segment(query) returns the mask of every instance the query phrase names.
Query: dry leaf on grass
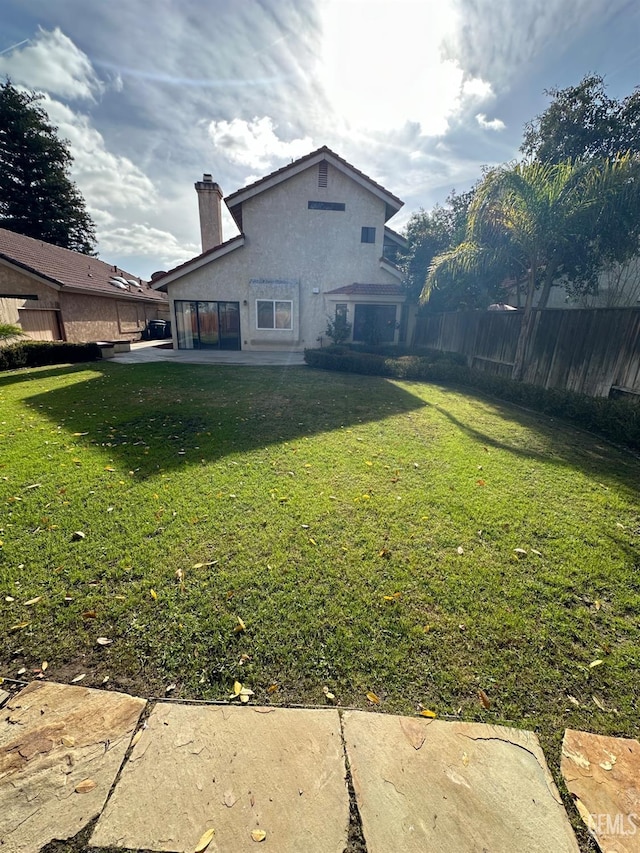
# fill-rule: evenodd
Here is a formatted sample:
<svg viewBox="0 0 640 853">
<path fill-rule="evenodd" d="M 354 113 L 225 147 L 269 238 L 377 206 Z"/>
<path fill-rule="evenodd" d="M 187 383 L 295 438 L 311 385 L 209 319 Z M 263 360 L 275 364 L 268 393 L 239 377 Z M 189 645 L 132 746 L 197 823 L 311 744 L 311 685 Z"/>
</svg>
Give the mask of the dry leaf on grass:
<svg viewBox="0 0 640 853">
<path fill-rule="evenodd" d="M 478 696 L 480 701 L 484 708 L 488 710 L 491 706 L 491 701 L 487 694 L 484 690 L 480 689 L 478 692 Z"/>
<path fill-rule="evenodd" d="M 157 600 L 158 596 L 157 592 L 153 589 L 150 590 L 150 595 L 151 597 L 154 601 Z"/>
<path fill-rule="evenodd" d="M 234 629 L 235 632 L 238 633 L 246 631 L 246 626 L 243 620 L 238 616 L 235 618 L 237 619 L 237 623 Z"/>
<path fill-rule="evenodd" d="M 44 672 L 48 669 L 49 664 L 48 663 L 46 660 L 42 662 L 41 667 L 41 671 Z"/>
<path fill-rule="evenodd" d="M 24 602 L 24 606 L 30 606 L 34 605 L 40 601 L 41 600 L 41 596 L 37 596 Z"/>
<path fill-rule="evenodd" d="M 426 709 L 424 709 L 419 712 L 420 716 L 433 719 L 437 717 L 437 713 L 432 710 Z"/>
<path fill-rule="evenodd" d="M 102 646 L 106 646 L 112 644 L 113 640 L 106 637 L 98 637 L 96 641 L 97 644 Z"/>
<path fill-rule="evenodd" d="M 82 531 L 74 531 L 71 537 L 72 542 L 73 541 L 78 541 L 83 540 L 86 538 L 86 534 Z"/>
<path fill-rule="evenodd" d="M 196 846 L 193 853 L 202 853 L 208 846 L 212 840 L 215 834 L 215 831 L 212 827 L 203 833 Z"/>
<path fill-rule="evenodd" d="M 83 673 L 76 676 L 72 679 L 71 680 L 70 684 L 75 684 L 80 682 L 85 679 L 86 675 L 86 674 Z"/>
<path fill-rule="evenodd" d="M 380 699 L 375 693 L 371 692 L 367 692 L 366 696 L 369 701 L 374 704 L 380 704 Z"/>
<path fill-rule="evenodd" d="M 593 668 L 599 666 L 603 664 L 603 660 L 602 659 L 598 659 L 593 661 L 589 664 L 589 668 Z"/>
</svg>

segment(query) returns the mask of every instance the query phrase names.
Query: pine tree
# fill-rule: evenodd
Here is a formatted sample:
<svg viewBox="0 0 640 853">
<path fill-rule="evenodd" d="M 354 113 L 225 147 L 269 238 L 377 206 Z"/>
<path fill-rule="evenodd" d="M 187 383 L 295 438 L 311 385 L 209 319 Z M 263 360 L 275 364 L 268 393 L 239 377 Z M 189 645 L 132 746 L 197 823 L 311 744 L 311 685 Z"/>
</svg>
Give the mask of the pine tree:
<svg viewBox="0 0 640 853">
<path fill-rule="evenodd" d="M 8 78 L 0 87 L 0 227 L 86 254 L 95 254 L 95 226 L 86 209 L 84 199 L 69 175 L 72 160 L 68 142 L 58 138 L 57 131 L 39 102 L 43 97 L 35 92 L 19 91 Z"/>
</svg>

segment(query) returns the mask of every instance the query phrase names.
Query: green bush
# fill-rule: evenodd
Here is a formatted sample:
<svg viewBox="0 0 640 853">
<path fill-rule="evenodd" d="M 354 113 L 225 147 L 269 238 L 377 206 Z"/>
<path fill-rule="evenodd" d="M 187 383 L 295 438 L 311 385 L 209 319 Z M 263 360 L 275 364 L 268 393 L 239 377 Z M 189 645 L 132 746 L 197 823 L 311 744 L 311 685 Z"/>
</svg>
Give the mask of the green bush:
<svg viewBox="0 0 640 853">
<path fill-rule="evenodd" d="M 620 444 L 640 451 L 640 404 L 626 399 L 598 398 L 563 390 L 545 388 L 515 381 L 508 378 L 472 369 L 454 359 L 442 358 L 435 353 L 389 357 L 342 347 L 330 347 L 323 349 L 305 350 L 305 362 L 310 366 L 325 369 L 447 384 L 468 386 L 506 401 L 512 402 L 570 422 Z"/>
<path fill-rule="evenodd" d="M 0 348 L 0 371 L 20 368 L 84 362 L 98 360 L 101 354 L 98 345 L 94 343 L 77 344 L 62 342 L 23 341 Z"/>
</svg>

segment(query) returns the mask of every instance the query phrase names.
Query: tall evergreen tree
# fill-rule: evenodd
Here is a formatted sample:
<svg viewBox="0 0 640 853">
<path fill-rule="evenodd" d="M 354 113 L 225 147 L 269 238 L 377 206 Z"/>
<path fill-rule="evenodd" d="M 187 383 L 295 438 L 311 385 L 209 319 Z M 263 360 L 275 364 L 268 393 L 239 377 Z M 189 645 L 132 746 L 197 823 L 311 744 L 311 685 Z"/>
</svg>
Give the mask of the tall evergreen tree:
<svg viewBox="0 0 640 853">
<path fill-rule="evenodd" d="M 86 254 L 95 254 L 95 226 L 86 209 L 84 199 L 70 177 L 71 156 L 68 142 L 60 139 L 46 112 L 39 103 L 42 97 L 36 93 L 18 90 L 8 79 L 0 86 L 0 227 Z"/>
</svg>

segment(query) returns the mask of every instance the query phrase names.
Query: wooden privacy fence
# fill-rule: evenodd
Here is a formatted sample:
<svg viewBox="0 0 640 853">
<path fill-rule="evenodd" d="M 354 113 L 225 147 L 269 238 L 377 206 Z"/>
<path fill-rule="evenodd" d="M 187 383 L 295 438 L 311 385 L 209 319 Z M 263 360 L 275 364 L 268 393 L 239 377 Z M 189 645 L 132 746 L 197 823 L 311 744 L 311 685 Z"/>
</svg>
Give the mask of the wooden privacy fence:
<svg viewBox="0 0 640 853">
<path fill-rule="evenodd" d="M 549 388 L 565 389 L 593 396 L 609 396 L 612 390 L 640 395 L 640 308 L 594 309 L 547 309 L 534 311 L 533 328 L 526 355 L 523 381 Z M 425 315 L 417 318 L 413 344 L 443 351 L 463 353 L 471 367 L 507 377 L 511 375 L 522 318 L 522 312 L 475 311 Z"/>
</svg>

